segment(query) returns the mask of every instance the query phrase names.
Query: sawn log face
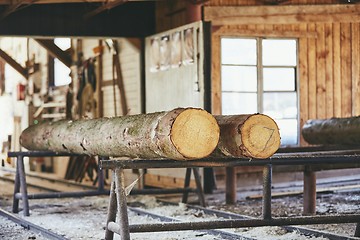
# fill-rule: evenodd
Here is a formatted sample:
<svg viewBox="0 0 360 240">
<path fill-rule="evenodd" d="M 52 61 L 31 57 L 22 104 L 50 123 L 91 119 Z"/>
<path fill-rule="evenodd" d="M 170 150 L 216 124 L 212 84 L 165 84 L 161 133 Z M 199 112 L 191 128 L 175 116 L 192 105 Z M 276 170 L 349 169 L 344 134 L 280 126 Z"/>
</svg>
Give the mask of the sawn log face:
<svg viewBox="0 0 360 240">
<path fill-rule="evenodd" d="M 247 114 L 243 115 L 214 116 L 220 125 L 220 140 L 217 148 L 211 156 L 218 157 L 225 157 L 223 156 L 232 157 L 257 158 L 267 158 L 273 155 L 277 151 L 280 146 L 280 135 L 278 127 L 275 121 L 267 115 L 259 114 Z"/>
</svg>

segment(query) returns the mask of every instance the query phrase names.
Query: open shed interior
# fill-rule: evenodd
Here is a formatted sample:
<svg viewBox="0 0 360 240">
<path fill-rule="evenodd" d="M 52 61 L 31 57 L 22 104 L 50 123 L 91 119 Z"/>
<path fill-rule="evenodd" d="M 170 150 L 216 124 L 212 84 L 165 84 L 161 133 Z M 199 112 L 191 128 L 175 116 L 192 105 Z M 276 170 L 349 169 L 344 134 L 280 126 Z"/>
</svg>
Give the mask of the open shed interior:
<svg viewBox="0 0 360 240">
<path fill-rule="evenodd" d="M 360 233 L 359 117 L 360 109 L 360 8 L 358 0 L 183 0 L 55 0 L 21 1 L 0 0 L 0 216 L 0 236 L 5 239 L 195 239 L 359 239 Z M 65 127 L 52 135 L 55 124 L 35 130 L 26 136 L 28 126 L 40 126 L 44 121 L 64 123 Z M 119 139 L 125 143 L 124 153 L 119 146 L 111 147 L 108 143 Z M 123 129 L 108 122 L 116 118 L 122 119 Z M 263 125 L 261 116 L 268 117 L 276 126 Z M 191 117 L 193 108 L 205 112 Z M 29 230 L 8 223 L 11 219 Z M 205 147 L 213 151 L 199 157 Z M 161 124 L 151 128 L 154 119 Z M 175 141 L 175 134 L 186 140 Z M 291 228 L 292 223 L 305 226 Z M 195 139 L 208 139 L 205 144 Z M 99 118 L 99 126 L 91 121 Z M 211 133 L 205 134 L 211 126 Z"/>
</svg>

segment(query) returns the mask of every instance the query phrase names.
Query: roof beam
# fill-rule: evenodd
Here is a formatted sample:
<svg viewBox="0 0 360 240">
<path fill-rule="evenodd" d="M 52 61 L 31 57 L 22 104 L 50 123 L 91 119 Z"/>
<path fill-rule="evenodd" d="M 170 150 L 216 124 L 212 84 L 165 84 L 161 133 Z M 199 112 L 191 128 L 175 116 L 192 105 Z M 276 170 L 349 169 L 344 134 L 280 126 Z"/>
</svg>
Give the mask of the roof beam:
<svg viewBox="0 0 360 240">
<path fill-rule="evenodd" d="M 35 0 L 20 0 L 18 1 L 12 1 L 12 3 L 8 5 L 8 7 L 4 10 L 0 16 L 0 19 L 2 19 L 8 16 L 16 11 L 20 9 L 21 6 L 26 4 L 29 5 L 37 1 Z"/>
<path fill-rule="evenodd" d="M 52 57 L 57 58 L 68 67 L 70 68 L 72 64 L 72 59 L 69 53 L 67 52 L 62 50 L 54 43 L 53 39 L 35 39 L 39 44 L 47 50 Z"/>
<path fill-rule="evenodd" d="M 130 37 L 141 38 L 155 33 L 155 1 L 142 1 L 138 2 L 130 1 L 120 7 L 113 8 L 111 11 L 106 11 L 88 20 L 84 20 L 84 15 L 90 11 L 97 8 L 92 4 L 80 4 L 75 3 L 67 4 L 39 4 L 35 2 L 20 11 L 16 11 L 4 19 L 0 21 L 0 36 L 24 36 L 38 38 L 55 38 L 56 36 L 63 37 L 99 37 L 103 38 Z M 7 7 L 0 4 L 0 15 Z"/>
<path fill-rule="evenodd" d="M 351 22 L 356 23 L 360 22 L 360 4 L 322 4 L 320 5 L 290 5 L 268 6 L 205 6 L 204 11 L 204 15 L 205 21 L 211 21 L 213 26 L 226 25 L 253 24 L 287 24 L 310 23 L 321 22 L 325 23 L 344 22 Z"/>
<path fill-rule="evenodd" d="M 129 1 L 130 0 L 112 0 L 114 1 L 110 1 L 103 5 L 85 14 L 84 17 L 86 19 L 88 19 L 95 16 L 95 15 L 99 14 L 104 11 L 107 10 L 109 10 L 115 7 L 123 4 Z"/>
<path fill-rule="evenodd" d="M 28 73 L 27 69 L 22 66 L 17 62 L 10 56 L 4 51 L 1 48 L 0 50 L 0 58 L 1 58 L 13 68 L 19 73 L 26 79 L 28 79 Z"/>
</svg>

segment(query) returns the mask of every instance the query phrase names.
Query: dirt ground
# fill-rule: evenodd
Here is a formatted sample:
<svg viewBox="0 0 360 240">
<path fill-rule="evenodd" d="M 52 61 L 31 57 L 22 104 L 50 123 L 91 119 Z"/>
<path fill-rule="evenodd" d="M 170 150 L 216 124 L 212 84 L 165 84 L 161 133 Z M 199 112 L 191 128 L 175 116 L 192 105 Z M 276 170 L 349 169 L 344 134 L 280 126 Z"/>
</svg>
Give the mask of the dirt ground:
<svg viewBox="0 0 360 240">
<path fill-rule="evenodd" d="M 31 217 L 23 217 L 21 212 L 17 215 L 31 222 L 53 231 L 70 239 L 104 239 L 106 215 L 108 203 L 108 196 L 99 196 L 95 197 L 31 200 L 30 205 Z M 322 194 L 318 194 L 316 211 L 318 215 L 342 213 L 340 214 L 353 213 L 360 213 L 360 189 L 354 189 L 350 191 L 344 191 Z M 129 204 L 133 206 L 141 206 L 147 210 L 155 213 L 173 217 L 183 220 L 198 221 L 212 220 L 214 216 L 208 216 L 198 211 L 187 209 L 185 205 L 181 204 L 177 206 L 163 206 L 156 201 L 155 197 L 147 196 L 128 196 Z M 223 193 L 219 192 L 212 195 L 207 195 L 208 208 L 257 217 L 261 216 L 261 209 L 262 203 L 261 199 L 241 199 L 234 205 L 227 205 L 216 196 Z M 296 233 L 290 233 L 285 231 L 278 227 L 265 227 L 261 228 L 246 228 L 235 231 L 246 236 L 258 239 L 314 239 L 321 240 L 327 238 L 314 238 L 306 237 Z M 273 216 L 283 217 L 288 216 L 301 216 L 302 212 L 302 196 L 293 196 L 291 197 L 274 198 L 272 201 L 272 210 Z M 165 239 L 169 240 L 176 239 L 222 239 L 215 236 L 192 231 L 183 231 L 181 232 L 155 233 L 143 233 L 131 234 L 132 239 Z M 0 218 L 0 239 L 47 239 L 40 235 L 29 232 L 3 218 Z M 347 236 L 353 236 L 355 229 L 355 224 L 335 224 L 331 225 L 318 225 L 306 226 L 312 228 Z M 129 212 L 130 224 L 135 223 L 143 223 L 154 222 L 155 220 Z M 0 198 L 1 208 L 10 211 L 12 198 L 9 196 L 3 196 Z M 195 195 L 191 198 L 195 199 Z"/>
<path fill-rule="evenodd" d="M 95 196 L 95 197 L 51 199 L 30 200 L 30 216 L 25 218 L 21 212 L 15 215 L 30 222 L 41 226 L 69 239 L 104 239 L 106 218 L 109 198 L 108 196 Z M 360 181 L 352 183 L 353 187 L 341 187 L 337 190 L 318 193 L 316 201 L 316 215 L 360 213 Z M 180 203 L 181 196 L 177 195 L 152 197 L 148 195 L 140 195 L 138 196 L 129 196 L 128 201 L 130 206 L 140 207 L 158 214 L 172 217 L 185 221 L 198 221 L 215 220 L 214 216 L 205 214 L 199 210 L 195 211 L 187 208 L 183 203 L 175 206 L 165 206 L 155 200 L 160 199 Z M 262 199 L 254 197 L 250 200 L 249 197 L 261 194 L 263 188 L 259 186 L 252 189 L 239 189 L 237 203 L 233 205 L 226 205 L 224 189 L 218 189 L 212 194 L 206 194 L 207 208 L 256 217 L 260 217 L 262 213 Z M 278 227 L 264 227 L 260 228 L 245 228 L 228 230 L 251 238 L 271 240 L 294 239 L 294 240 L 311 239 L 322 240 L 327 238 L 307 237 L 295 232 L 287 232 Z M 291 196 L 273 197 L 272 202 L 272 217 L 278 217 L 302 216 L 303 200 L 302 195 L 289 195 Z M 222 239 L 220 237 L 196 231 L 178 231 L 174 232 L 152 233 L 132 233 L 130 238 L 141 240 L 147 239 L 152 240 L 199 239 Z M 38 234 L 30 232 L 0 216 L 0 239 L 10 240 L 17 239 L 33 239 L 42 240 L 46 238 Z M 356 224 L 307 225 L 306 227 L 350 237 L 355 233 Z M 9 182 L 0 181 L 0 208 L 11 212 L 13 187 Z M 299 183 L 288 183 L 283 186 L 274 184 L 273 193 L 279 192 L 293 192 L 301 189 L 301 182 Z M 150 223 L 157 221 L 149 217 L 139 216 L 129 210 L 129 224 Z M 189 201 L 194 204 L 197 200 L 197 195 L 191 195 Z M 28 191 L 33 193 L 34 189 L 29 187 Z M 120 239 L 116 234 L 115 239 Z M 294 189 L 288 186 L 295 186 Z"/>
</svg>

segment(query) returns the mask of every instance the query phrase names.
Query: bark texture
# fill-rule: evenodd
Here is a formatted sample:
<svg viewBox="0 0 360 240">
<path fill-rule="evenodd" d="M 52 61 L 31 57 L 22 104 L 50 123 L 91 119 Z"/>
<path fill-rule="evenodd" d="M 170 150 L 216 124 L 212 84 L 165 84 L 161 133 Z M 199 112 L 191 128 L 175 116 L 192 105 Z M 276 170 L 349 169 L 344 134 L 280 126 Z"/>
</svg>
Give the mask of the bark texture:
<svg viewBox="0 0 360 240">
<path fill-rule="evenodd" d="M 341 118 L 322 119 L 318 119 L 308 120 L 304 125 L 302 129 L 302 135 L 306 141 L 310 144 L 323 145 L 330 145 L 334 144 L 341 145 L 360 145 L 360 118 L 358 115 L 357 117 Z"/>
<path fill-rule="evenodd" d="M 267 158 L 273 155 L 277 151 L 280 146 L 280 135 L 278 127 L 275 121 L 267 115 L 259 114 L 249 114 L 247 115 L 233 115 L 215 116 L 216 119 L 220 127 L 220 140 L 216 150 L 215 150 L 211 156 L 216 157 L 230 157 L 261 158 Z"/>
<path fill-rule="evenodd" d="M 165 158 L 181 160 L 203 158 L 211 154 L 216 147 L 219 139 L 219 127 L 214 117 L 204 110 L 193 108 L 179 108 L 171 111 L 118 117 L 71 121 L 63 120 L 55 122 L 46 122 L 31 126 L 23 131 L 20 137 L 21 145 L 30 150 L 34 150 L 64 152 L 93 155 L 150 159 L 153 158 Z"/>
</svg>

